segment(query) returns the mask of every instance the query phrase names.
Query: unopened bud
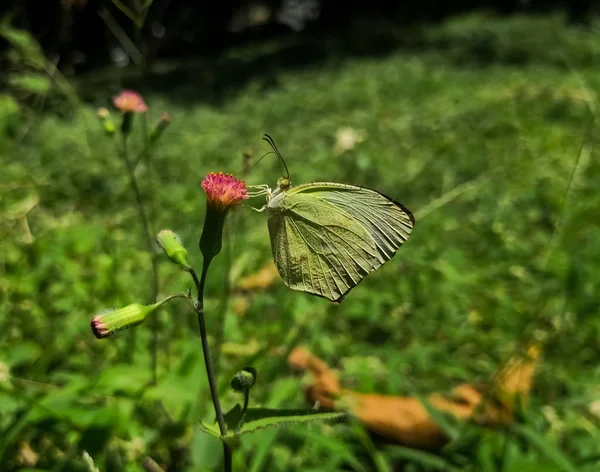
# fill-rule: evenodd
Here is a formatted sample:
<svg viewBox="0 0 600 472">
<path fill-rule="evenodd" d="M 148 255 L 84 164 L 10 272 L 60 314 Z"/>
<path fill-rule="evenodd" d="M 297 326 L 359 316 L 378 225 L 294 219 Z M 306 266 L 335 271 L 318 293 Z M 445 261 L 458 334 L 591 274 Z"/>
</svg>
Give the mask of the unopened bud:
<svg viewBox="0 0 600 472">
<path fill-rule="evenodd" d="M 252 367 L 246 367 L 234 375 L 230 385 L 232 389 L 237 392 L 244 393 L 248 392 L 254 385 L 256 381 L 257 374 L 256 370 Z"/>
<path fill-rule="evenodd" d="M 104 120 L 104 128 L 105 132 L 108 136 L 112 136 L 115 132 L 116 131 L 116 127 L 115 122 L 110 118 L 108 118 Z"/>
<path fill-rule="evenodd" d="M 97 110 L 97 116 L 102 119 L 105 119 L 109 117 L 110 116 L 110 112 L 106 107 L 102 107 Z"/>
<path fill-rule="evenodd" d="M 97 110 L 97 116 L 102 120 L 104 129 L 106 135 L 111 136 L 115 133 L 116 129 L 115 123 L 111 116 L 110 111 L 106 108 L 102 107 Z"/>
<path fill-rule="evenodd" d="M 181 266 L 185 270 L 189 270 L 190 266 L 187 260 L 187 251 L 183 246 L 178 236 L 172 230 L 161 230 L 156 237 L 157 243 L 171 261 Z"/>
<path fill-rule="evenodd" d="M 152 312 L 162 304 L 162 301 L 151 305 L 142 305 L 138 303 L 134 303 L 119 309 L 106 311 L 97 315 L 92 319 L 91 324 L 92 330 L 95 336 L 99 339 L 109 337 L 117 332 L 139 324 L 143 322 L 148 314 Z"/>
<path fill-rule="evenodd" d="M 150 137 L 150 141 L 153 143 L 157 141 L 160 137 L 164 131 L 169 125 L 171 122 L 171 117 L 169 113 L 165 112 L 161 115 L 160 120 L 156 126 L 151 133 Z"/>
</svg>

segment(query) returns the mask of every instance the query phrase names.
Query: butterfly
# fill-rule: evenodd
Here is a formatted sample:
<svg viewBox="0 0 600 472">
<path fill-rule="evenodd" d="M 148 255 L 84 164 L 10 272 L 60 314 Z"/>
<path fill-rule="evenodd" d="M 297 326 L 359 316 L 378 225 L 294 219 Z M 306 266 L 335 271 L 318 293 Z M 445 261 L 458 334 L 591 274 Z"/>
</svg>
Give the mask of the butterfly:
<svg viewBox="0 0 600 472">
<path fill-rule="evenodd" d="M 287 168 L 273 140 L 268 134 L 263 139 L 269 143 L 285 167 L 286 176 L 279 179 L 274 191 L 264 184 L 253 196 L 266 194 L 267 204 L 260 211 L 266 209 L 269 215 L 268 225 L 274 262 L 285 284 L 292 289 L 319 296 L 338 303 L 371 272 L 377 269 L 390 259 L 410 235 L 416 221 L 409 210 L 391 198 L 375 190 L 353 185 L 329 182 L 316 182 L 292 186 Z"/>
</svg>

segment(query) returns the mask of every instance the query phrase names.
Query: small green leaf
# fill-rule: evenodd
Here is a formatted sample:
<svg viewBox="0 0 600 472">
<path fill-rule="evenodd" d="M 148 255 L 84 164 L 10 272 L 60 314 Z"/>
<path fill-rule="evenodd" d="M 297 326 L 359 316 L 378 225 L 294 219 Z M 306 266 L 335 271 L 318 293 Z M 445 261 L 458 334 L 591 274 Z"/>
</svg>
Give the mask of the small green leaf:
<svg viewBox="0 0 600 472">
<path fill-rule="evenodd" d="M 239 430 L 235 432 L 235 429 L 238 425 L 242 415 L 242 407 L 237 403 L 229 412 L 225 414 L 225 420 L 228 431 L 225 437 L 226 440 L 243 434 L 255 432 L 260 429 L 272 427 L 279 427 L 294 424 L 300 424 L 315 421 L 325 421 L 340 420 L 346 417 L 346 413 L 334 412 L 316 412 L 312 410 L 298 409 L 279 409 L 257 408 L 249 408 L 246 412 L 245 419 Z M 210 424 L 204 421 L 200 421 L 200 427 L 203 431 L 216 437 L 221 437 L 219 428 L 217 423 Z"/>
<path fill-rule="evenodd" d="M 9 22 L 9 18 L 5 16 L 0 24 L 0 36 L 4 38 L 13 47 L 19 51 L 23 60 L 33 66 L 42 69 L 45 61 L 45 57 L 42 49 L 39 44 L 30 33 L 29 34 L 26 30 L 13 28 Z"/>
<path fill-rule="evenodd" d="M 445 459 L 429 452 L 423 451 L 401 446 L 397 446 L 389 450 L 390 455 L 395 459 L 400 459 L 418 464 L 427 469 L 432 470 L 450 472 L 456 472 L 460 471 Z"/>
<path fill-rule="evenodd" d="M 219 427 L 217 423 L 211 424 L 202 420 L 201 419 L 199 426 L 199 427 L 202 431 L 215 437 L 220 438 L 220 431 Z"/>
<path fill-rule="evenodd" d="M 251 433 L 263 428 L 274 427 L 278 427 L 293 424 L 298 424 L 316 421 L 326 421 L 343 419 L 347 413 L 333 412 L 316 412 L 312 410 L 296 409 L 279 409 L 257 408 L 249 408 L 246 413 L 245 420 L 237 434 Z M 234 428 L 241 415 L 241 409 L 238 404 L 231 412 L 233 414 L 228 418 L 229 414 L 225 417 L 228 424 L 230 419 L 235 420 Z"/>
<path fill-rule="evenodd" d="M 49 90 L 51 83 L 50 79 L 39 74 L 31 73 L 19 73 L 9 77 L 8 82 L 11 86 L 22 90 L 28 92 L 36 94 L 44 94 Z"/>
</svg>

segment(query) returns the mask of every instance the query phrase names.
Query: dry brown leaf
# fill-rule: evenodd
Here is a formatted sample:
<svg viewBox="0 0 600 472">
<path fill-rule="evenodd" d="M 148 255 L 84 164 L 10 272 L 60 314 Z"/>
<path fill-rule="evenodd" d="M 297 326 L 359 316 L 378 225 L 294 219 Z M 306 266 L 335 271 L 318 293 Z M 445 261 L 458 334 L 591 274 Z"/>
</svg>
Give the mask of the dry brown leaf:
<svg viewBox="0 0 600 472">
<path fill-rule="evenodd" d="M 309 403 L 319 402 L 324 408 L 349 410 L 370 430 L 395 443 L 416 448 L 438 450 L 449 440 L 418 398 L 359 393 L 341 388 L 336 374 L 326 363 L 303 348 L 295 348 L 289 356 L 288 363 L 294 370 L 307 371 L 312 375 L 312 381 L 305 393 Z M 451 397 L 433 393 L 427 398 L 433 407 L 463 420 L 474 420 L 478 423 L 492 427 L 512 421 L 514 401 L 517 397 L 526 398 L 532 386 L 533 376 L 541 351 L 539 346 L 533 346 L 528 353 L 528 358 L 511 360 L 498 376 L 497 391 L 503 392 L 504 397 L 500 404 L 487 401 L 479 389 L 467 384 L 462 384 L 453 389 Z M 513 402 L 506 400 L 512 398 Z"/>
<path fill-rule="evenodd" d="M 39 454 L 33 450 L 28 442 L 22 442 L 19 446 L 19 450 L 18 459 L 17 459 L 20 465 L 26 467 L 34 467 L 38 463 L 39 459 Z"/>
</svg>

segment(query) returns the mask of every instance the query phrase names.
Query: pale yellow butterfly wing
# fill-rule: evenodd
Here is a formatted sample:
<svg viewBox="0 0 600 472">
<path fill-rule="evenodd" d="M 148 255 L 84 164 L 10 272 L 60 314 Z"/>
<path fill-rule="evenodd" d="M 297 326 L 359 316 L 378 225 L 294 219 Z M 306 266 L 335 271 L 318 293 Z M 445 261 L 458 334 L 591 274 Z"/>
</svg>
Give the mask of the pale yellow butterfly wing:
<svg viewBox="0 0 600 472">
<path fill-rule="evenodd" d="M 414 220 L 409 211 L 389 198 L 373 190 L 349 185 L 330 183 L 312 183 L 288 189 L 278 200 L 277 204 L 269 206 L 270 211 L 269 228 L 274 259 L 279 272 L 286 284 L 291 288 L 327 298 L 332 301 L 339 301 L 368 274 L 393 257 L 394 253 L 407 238 L 414 225 Z"/>
</svg>

